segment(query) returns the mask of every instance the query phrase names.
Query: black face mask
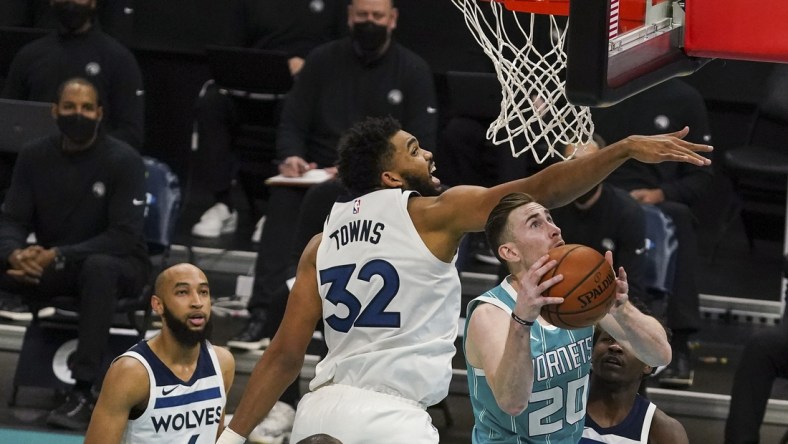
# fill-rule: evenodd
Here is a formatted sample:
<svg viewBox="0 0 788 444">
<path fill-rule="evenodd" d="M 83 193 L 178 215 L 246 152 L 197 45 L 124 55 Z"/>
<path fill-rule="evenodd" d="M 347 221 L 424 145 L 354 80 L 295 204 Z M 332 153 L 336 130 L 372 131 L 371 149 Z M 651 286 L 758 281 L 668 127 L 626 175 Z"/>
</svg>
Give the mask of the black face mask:
<svg viewBox="0 0 788 444">
<path fill-rule="evenodd" d="M 93 119 L 85 117 L 81 114 L 77 113 L 68 115 L 58 115 L 57 120 L 57 124 L 62 134 L 76 144 L 83 144 L 89 142 L 96 135 L 99 123 L 99 119 Z"/>
<path fill-rule="evenodd" d="M 63 29 L 67 33 L 72 33 L 79 29 L 92 19 L 95 10 L 89 5 L 79 4 L 69 1 L 63 2 L 55 2 L 53 5 L 53 11 Z"/>
<path fill-rule="evenodd" d="M 351 31 L 351 36 L 355 44 L 356 48 L 362 52 L 362 56 L 367 59 L 375 55 L 386 42 L 388 37 L 388 27 L 368 21 L 364 22 L 354 23 L 353 27 Z"/>
</svg>

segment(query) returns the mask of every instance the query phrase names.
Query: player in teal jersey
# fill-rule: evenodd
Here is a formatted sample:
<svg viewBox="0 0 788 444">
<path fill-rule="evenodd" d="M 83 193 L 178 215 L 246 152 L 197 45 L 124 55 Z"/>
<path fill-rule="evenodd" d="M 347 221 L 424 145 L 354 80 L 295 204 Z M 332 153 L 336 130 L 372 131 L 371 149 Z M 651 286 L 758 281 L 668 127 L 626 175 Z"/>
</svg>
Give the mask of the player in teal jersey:
<svg viewBox="0 0 788 444">
<path fill-rule="evenodd" d="M 489 243 L 500 260 L 506 264 L 511 274 L 499 285 L 470 302 L 468 306 L 464 346 L 472 407 L 474 411 L 473 443 L 577 443 L 583 432 L 593 345 L 593 327 L 569 330 L 554 327 L 538 315 L 544 305 L 561 303 L 564 298 L 542 297 L 543 292 L 563 278 L 560 274 L 540 283 L 540 279 L 558 263 L 547 256 L 547 250 L 564 244 L 560 229 L 554 224 L 549 211 L 526 194 L 512 193 L 502 198 L 490 214 L 485 229 Z M 671 351 L 664 328 L 656 319 L 642 313 L 628 301 L 628 286 L 624 268 L 618 268 L 616 303 L 599 324 L 639 359 L 650 366 L 667 365 L 671 358 Z M 608 251 L 605 256 L 612 264 L 612 254 Z"/>
</svg>

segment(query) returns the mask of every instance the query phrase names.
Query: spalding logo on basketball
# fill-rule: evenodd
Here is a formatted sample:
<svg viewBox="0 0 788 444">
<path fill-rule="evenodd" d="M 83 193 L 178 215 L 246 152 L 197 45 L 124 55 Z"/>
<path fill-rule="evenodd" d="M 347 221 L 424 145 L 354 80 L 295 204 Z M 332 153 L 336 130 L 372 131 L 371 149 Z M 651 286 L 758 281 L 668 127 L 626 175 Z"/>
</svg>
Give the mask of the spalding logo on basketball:
<svg viewBox="0 0 788 444">
<path fill-rule="evenodd" d="M 548 279 L 558 274 L 563 274 L 563 280 L 548 289 L 543 296 L 564 298 L 564 302 L 557 305 L 545 305 L 541 311 L 542 317 L 553 325 L 567 329 L 577 329 L 593 325 L 606 315 L 615 300 L 616 284 L 614 270 L 601 254 L 592 248 L 577 244 L 567 244 L 548 251 L 548 255 L 559 263 L 544 276 L 542 280 Z"/>
</svg>

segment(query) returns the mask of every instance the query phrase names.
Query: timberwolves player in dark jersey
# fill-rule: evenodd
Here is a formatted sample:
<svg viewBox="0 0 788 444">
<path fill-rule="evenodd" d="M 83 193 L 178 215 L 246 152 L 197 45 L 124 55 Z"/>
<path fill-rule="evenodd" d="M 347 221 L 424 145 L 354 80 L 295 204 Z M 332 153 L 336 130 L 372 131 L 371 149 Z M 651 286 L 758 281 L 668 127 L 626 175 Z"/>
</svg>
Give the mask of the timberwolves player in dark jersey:
<svg viewBox="0 0 788 444">
<path fill-rule="evenodd" d="M 589 397 L 586 412 L 585 427 L 580 444 L 594 444 L 599 443 L 612 444 L 659 443 L 688 444 L 688 437 L 682 424 L 659 409 L 645 397 L 641 396 L 638 392 L 642 379 L 651 374 L 652 368 L 636 358 L 629 349 L 618 342 L 604 330 L 598 329 L 595 335 L 596 339 L 592 354 L 592 368 Z"/>
<path fill-rule="evenodd" d="M 151 305 L 162 318 L 162 330 L 155 338 L 141 341 L 115 360 L 108 371 L 86 435 L 85 443 L 137 443 L 141 442 L 214 443 L 222 429 L 226 396 L 232 383 L 235 369 L 234 359 L 228 350 L 210 345 L 206 338 L 210 333 L 211 302 L 209 285 L 204 273 L 192 264 L 178 264 L 162 272 L 157 279 Z"/>
</svg>

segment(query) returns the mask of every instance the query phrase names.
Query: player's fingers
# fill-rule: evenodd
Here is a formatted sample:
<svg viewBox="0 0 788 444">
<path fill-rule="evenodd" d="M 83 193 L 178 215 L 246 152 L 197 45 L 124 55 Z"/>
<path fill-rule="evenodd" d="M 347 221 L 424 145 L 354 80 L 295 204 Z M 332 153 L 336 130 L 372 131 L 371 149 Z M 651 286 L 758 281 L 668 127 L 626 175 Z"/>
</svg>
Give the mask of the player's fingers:
<svg viewBox="0 0 788 444">
<path fill-rule="evenodd" d="M 549 256 L 545 255 L 534 263 L 531 268 L 531 271 L 536 273 L 540 278 L 555 267 L 557 264 L 557 260 L 552 260 Z"/>
<path fill-rule="evenodd" d="M 542 293 L 554 285 L 563 280 L 563 274 L 559 274 L 541 282 L 537 287 L 540 293 Z"/>
<path fill-rule="evenodd" d="M 540 300 L 541 303 L 542 301 L 542 305 L 556 305 L 560 304 L 564 302 L 564 298 L 558 297 L 542 297 Z"/>
<path fill-rule="evenodd" d="M 689 133 L 689 127 L 685 125 L 682 129 L 671 133 L 668 133 L 667 135 L 682 139 Z"/>
</svg>

